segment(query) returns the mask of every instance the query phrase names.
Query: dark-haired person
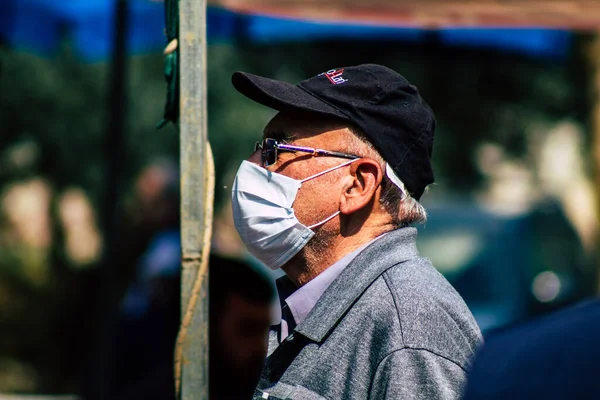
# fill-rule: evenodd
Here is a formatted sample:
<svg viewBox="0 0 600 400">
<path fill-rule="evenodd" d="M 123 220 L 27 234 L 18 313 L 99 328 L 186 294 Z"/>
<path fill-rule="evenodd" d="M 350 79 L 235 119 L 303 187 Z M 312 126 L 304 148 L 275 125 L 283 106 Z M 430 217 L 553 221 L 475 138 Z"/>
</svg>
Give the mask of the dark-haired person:
<svg viewBox="0 0 600 400">
<path fill-rule="evenodd" d="M 250 99 L 279 111 L 267 125 L 251 156 L 238 169 L 232 192 L 232 202 L 235 227 L 249 251 L 270 269 L 282 268 L 286 275 L 277 282 L 282 305 L 282 321 L 270 331 L 268 354 L 254 399 L 455 399 L 460 397 L 471 357 L 481 341 L 480 331 L 465 303 L 452 287 L 416 249 L 416 229 L 410 225 L 426 221 L 426 213 L 419 201 L 426 187 L 434 181 L 431 161 L 435 124 L 434 115 L 415 87 L 399 74 L 383 66 L 370 64 L 329 70 L 295 85 L 240 72 L 232 76 L 233 86 Z"/>
<path fill-rule="evenodd" d="M 244 262 L 212 255 L 210 259 L 210 298 L 209 305 L 210 311 L 209 364 L 209 388 L 211 400 L 227 400 L 250 399 L 257 383 L 267 350 L 267 341 L 268 331 L 271 321 L 271 313 L 274 296 L 274 290 L 268 280 Z"/>
</svg>

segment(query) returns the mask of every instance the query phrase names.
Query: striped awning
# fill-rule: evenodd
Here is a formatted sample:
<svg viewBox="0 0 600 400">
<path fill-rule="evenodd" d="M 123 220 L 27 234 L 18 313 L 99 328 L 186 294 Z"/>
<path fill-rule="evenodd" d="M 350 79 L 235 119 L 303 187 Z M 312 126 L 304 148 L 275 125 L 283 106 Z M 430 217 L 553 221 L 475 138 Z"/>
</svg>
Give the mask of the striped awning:
<svg viewBox="0 0 600 400">
<path fill-rule="evenodd" d="M 542 27 L 575 30 L 592 31 L 600 31 L 600 0 L 435 0 L 213 0 L 209 0 L 209 4 L 218 5 L 233 11 L 250 14 L 258 14 L 300 19 L 376 24 L 392 26 L 408 26 L 424 28 L 461 27 Z"/>
</svg>

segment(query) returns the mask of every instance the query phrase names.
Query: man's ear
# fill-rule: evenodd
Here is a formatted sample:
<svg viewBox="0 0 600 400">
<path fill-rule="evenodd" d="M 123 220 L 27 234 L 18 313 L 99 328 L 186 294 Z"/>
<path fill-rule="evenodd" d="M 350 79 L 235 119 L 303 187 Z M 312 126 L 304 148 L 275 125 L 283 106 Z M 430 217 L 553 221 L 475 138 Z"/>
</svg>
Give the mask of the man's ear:
<svg viewBox="0 0 600 400">
<path fill-rule="evenodd" d="M 383 172 L 379 164 L 374 160 L 367 158 L 363 158 L 350 165 L 349 175 L 344 186 L 344 191 L 341 195 L 340 210 L 341 214 L 352 214 L 363 208 L 371 202 L 381 184 L 383 177 Z"/>
</svg>

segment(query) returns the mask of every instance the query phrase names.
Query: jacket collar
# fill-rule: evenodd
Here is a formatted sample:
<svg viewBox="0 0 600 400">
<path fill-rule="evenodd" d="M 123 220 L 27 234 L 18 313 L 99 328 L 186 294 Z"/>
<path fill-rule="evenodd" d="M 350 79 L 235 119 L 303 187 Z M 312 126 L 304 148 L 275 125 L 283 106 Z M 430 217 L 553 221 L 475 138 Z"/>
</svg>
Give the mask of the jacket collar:
<svg viewBox="0 0 600 400">
<path fill-rule="evenodd" d="M 416 246 L 417 229 L 410 227 L 392 231 L 375 241 L 360 253 L 354 259 L 331 284 L 323 294 L 305 320 L 296 327 L 296 331 L 311 340 L 318 342 L 322 341 L 349 309 L 352 305 L 375 280 L 388 269 L 396 265 L 419 256 Z"/>
</svg>

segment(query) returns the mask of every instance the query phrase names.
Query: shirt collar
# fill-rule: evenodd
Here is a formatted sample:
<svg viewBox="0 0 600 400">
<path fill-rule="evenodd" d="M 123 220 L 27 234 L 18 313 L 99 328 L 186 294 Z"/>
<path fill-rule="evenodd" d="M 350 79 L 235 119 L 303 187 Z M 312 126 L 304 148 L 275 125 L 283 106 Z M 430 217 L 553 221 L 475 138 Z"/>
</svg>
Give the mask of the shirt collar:
<svg viewBox="0 0 600 400">
<path fill-rule="evenodd" d="M 319 299 L 332 282 L 336 279 L 348 264 L 365 248 L 374 241 L 383 236 L 382 235 L 364 244 L 359 248 L 348 254 L 326 269 L 316 277 L 303 286 L 299 288 L 285 298 L 285 301 L 290 309 L 294 318 L 294 322 L 299 325 L 311 311 Z"/>
<path fill-rule="evenodd" d="M 296 327 L 296 331 L 311 340 L 317 342 L 321 342 L 345 314 L 351 306 L 376 279 L 387 270 L 392 267 L 419 256 L 416 246 L 417 231 L 415 227 L 397 229 L 388 233 L 383 237 L 371 243 L 362 251 L 341 271 L 339 275 L 326 289 L 311 311 L 305 318 L 303 322 Z"/>
</svg>

